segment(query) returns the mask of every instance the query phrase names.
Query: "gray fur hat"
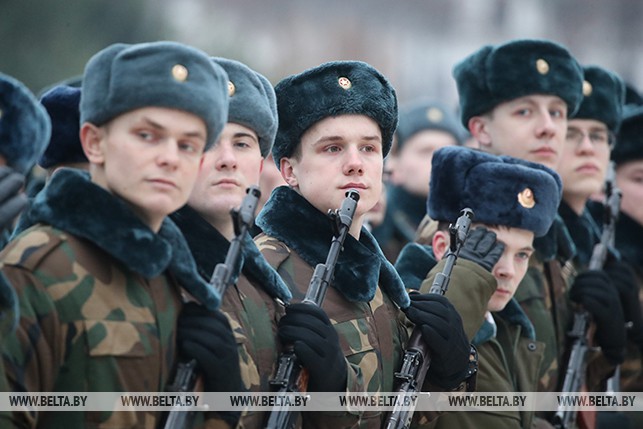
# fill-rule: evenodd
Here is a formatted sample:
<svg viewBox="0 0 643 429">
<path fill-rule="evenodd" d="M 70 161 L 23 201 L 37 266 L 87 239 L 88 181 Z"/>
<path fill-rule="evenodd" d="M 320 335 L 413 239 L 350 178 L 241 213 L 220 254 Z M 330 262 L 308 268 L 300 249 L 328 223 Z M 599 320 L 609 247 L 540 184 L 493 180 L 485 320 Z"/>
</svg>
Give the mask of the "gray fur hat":
<svg viewBox="0 0 643 429">
<path fill-rule="evenodd" d="M 229 102 L 228 121 L 248 127 L 257 133 L 262 157 L 267 157 L 272 149 L 278 125 L 276 99 L 274 88 L 267 78 L 238 61 L 224 58 L 216 57 L 212 61 L 224 69 L 228 75 L 228 91 L 230 98 Z"/>
<path fill-rule="evenodd" d="M 398 118 L 398 109 L 396 93 L 386 78 L 369 64 L 357 61 L 338 61 L 325 63 L 296 75 L 290 76 L 280 81 L 276 86 L 279 126 L 275 143 L 272 152 L 275 163 L 279 166 L 281 158 L 291 156 L 295 149 L 299 145 L 301 137 L 307 129 L 324 118 L 348 114 L 360 114 L 370 117 L 379 125 L 382 134 L 383 156 L 387 154 L 390 149 Z"/>
<path fill-rule="evenodd" d="M 10 76 L 0 73 L 0 154 L 6 159 L 8 166 L 25 175 L 33 167 L 47 146 L 51 132 L 51 126 L 49 117 L 45 109 L 38 101 L 30 90 L 21 82 Z"/>
<path fill-rule="evenodd" d="M 559 97 L 567 103 L 569 117 L 576 112 L 582 100 L 583 71 L 581 66 L 565 47 L 547 40 L 529 39 L 521 39 L 494 46 L 486 45 L 454 66 L 453 75 L 456 81 L 459 97 L 462 123 L 468 128 L 469 119 L 474 116 L 485 114 L 501 103 L 525 96 L 535 94 L 554 95 Z"/>
<path fill-rule="evenodd" d="M 450 146 L 436 150 L 432 158 L 431 190 L 427 204 L 428 213 L 431 218 L 440 221 L 454 222 L 463 208 L 471 208 L 474 213 L 474 220 L 483 224 L 513 227 L 533 231 L 536 237 L 545 235 L 553 222 L 562 196 L 562 182 L 557 173 L 543 165 L 507 156 L 499 156 L 464 147 Z"/>
<path fill-rule="evenodd" d="M 124 113 L 144 107 L 163 107 L 181 110 L 194 114 L 204 120 L 207 130 L 206 149 L 215 143 L 227 121 L 228 109 L 228 76 L 222 68 L 214 64 L 204 52 L 193 47 L 175 42 L 162 41 L 130 45 L 126 44 L 114 44 L 102 50 L 93 56 L 86 65 L 83 78 L 80 106 L 81 123 L 89 122 L 99 126 Z"/>
<path fill-rule="evenodd" d="M 417 133 L 424 130 L 437 130 L 445 132 L 452 135 L 459 146 L 462 143 L 467 132 L 458 121 L 453 111 L 449 109 L 442 103 L 438 101 L 426 99 L 421 99 L 401 108 L 398 127 L 396 132 L 397 136 L 397 146 L 399 150 L 407 140 Z"/>
</svg>

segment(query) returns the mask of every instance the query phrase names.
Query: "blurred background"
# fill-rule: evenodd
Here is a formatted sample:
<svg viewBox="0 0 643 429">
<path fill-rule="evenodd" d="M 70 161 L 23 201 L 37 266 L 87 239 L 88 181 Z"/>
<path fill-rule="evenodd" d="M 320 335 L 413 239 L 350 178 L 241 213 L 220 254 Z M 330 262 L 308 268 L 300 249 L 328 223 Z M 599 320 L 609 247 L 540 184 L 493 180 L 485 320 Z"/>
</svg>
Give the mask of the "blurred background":
<svg viewBox="0 0 643 429">
<path fill-rule="evenodd" d="M 367 61 L 388 77 L 396 89 L 401 103 L 420 96 L 436 97 L 455 107 L 458 94 L 450 72 L 454 64 L 483 45 L 499 43 L 516 38 L 546 38 L 567 46 L 582 64 L 595 64 L 612 69 L 640 91 L 643 87 L 643 0 L 280 0 L 0 0 L 0 71 L 13 76 L 22 81 L 36 93 L 56 82 L 81 74 L 87 61 L 95 52 L 115 42 L 138 42 L 158 40 L 176 40 L 196 46 L 210 54 L 240 60 L 264 74 L 275 84 L 283 77 L 330 60 L 349 59 Z"/>
</svg>

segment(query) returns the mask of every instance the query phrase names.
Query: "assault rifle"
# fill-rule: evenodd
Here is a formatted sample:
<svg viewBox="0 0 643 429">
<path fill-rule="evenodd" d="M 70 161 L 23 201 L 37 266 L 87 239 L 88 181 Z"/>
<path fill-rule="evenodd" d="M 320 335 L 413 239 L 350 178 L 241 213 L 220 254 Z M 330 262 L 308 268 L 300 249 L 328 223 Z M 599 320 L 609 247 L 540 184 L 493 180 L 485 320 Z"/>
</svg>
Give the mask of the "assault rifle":
<svg viewBox="0 0 643 429">
<path fill-rule="evenodd" d="M 350 228 L 357 204 L 359 200 L 359 192 L 353 189 L 346 191 L 346 197 L 342 203 L 341 208 L 334 211 L 329 211 L 328 215 L 332 222 L 334 234 L 325 264 L 320 263 L 316 266 L 310 281 L 305 298 L 303 302 L 312 305 L 321 306 L 328 288 L 332 283 L 335 267 L 344 242 Z M 275 377 L 269 382 L 274 390 L 281 394 L 293 393 L 297 394 L 306 392 L 308 383 L 308 373 L 302 366 L 295 355 L 293 345 L 285 347 L 279 358 Z M 299 412 L 284 411 L 282 407 L 274 406 L 269 414 L 264 428 L 275 429 L 294 428 L 297 422 Z"/>
<path fill-rule="evenodd" d="M 589 270 L 599 270 L 603 268 L 607 259 L 609 250 L 614 244 L 616 222 L 620 208 L 621 193 L 615 184 L 615 176 L 614 163 L 611 161 L 605 183 L 605 199 L 603 215 L 603 227 L 600 241 L 594 246 L 589 265 Z M 586 369 L 586 356 L 589 349 L 587 334 L 591 320 L 588 312 L 583 309 L 574 313 L 574 320 L 572 328 L 568 335 L 573 341 L 562 390 L 562 392 L 579 392 L 584 380 Z M 556 429 L 565 429 L 573 427 L 576 421 L 577 411 L 570 410 L 564 405 L 559 405 L 552 423 Z M 618 365 L 614 376 L 608 380 L 608 392 L 616 392 L 620 390 L 619 385 L 620 373 Z"/>
<path fill-rule="evenodd" d="M 430 365 L 430 354 L 427 345 L 422 338 L 419 327 L 415 327 L 407 344 L 400 371 L 395 373 L 398 394 L 406 395 L 420 391 Z M 455 224 L 449 225 L 450 241 L 450 247 L 445 257 L 446 262 L 442 271 L 436 275 L 429 292 L 442 295 L 447 292 L 451 274 L 461 248 L 467 237 L 474 215 L 471 209 L 465 208 L 461 212 Z M 387 419 L 386 428 L 391 429 L 410 428 L 414 411 L 413 407 L 396 405 Z"/>
<path fill-rule="evenodd" d="M 224 262 L 216 265 L 209 283 L 222 299 L 228 287 L 232 284 L 233 276 L 243 250 L 243 240 L 248 231 L 252 227 L 261 192 L 257 186 L 250 186 L 246 191 L 247 195 L 243 199 L 239 208 L 231 210 L 235 234 L 231 242 Z M 197 375 L 196 370 L 197 362 L 193 359 L 186 362 L 178 362 L 175 378 L 168 387 L 169 392 L 185 393 L 194 391 Z M 168 414 L 163 427 L 165 429 L 176 429 L 191 428 L 196 411 L 185 411 L 175 407 Z"/>
</svg>

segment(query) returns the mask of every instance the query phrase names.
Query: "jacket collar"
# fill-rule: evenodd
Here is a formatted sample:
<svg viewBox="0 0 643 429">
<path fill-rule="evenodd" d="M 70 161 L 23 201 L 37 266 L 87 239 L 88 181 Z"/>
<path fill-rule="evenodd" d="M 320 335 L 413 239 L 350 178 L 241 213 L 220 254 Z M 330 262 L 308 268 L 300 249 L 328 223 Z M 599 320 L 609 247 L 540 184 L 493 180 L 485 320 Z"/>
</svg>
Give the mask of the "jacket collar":
<svg viewBox="0 0 643 429">
<path fill-rule="evenodd" d="M 209 281 L 217 264 L 224 263 L 231 243 L 192 208 L 186 205 L 171 216 L 184 235 L 195 260 L 199 273 L 205 280 Z M 274 298 L 278 298 L 285 302 L 289 301 L 292 297 L 290 291 L 279 275 L 266 261 L 247 232 L 242 241 L 242 253 L 239 259 L 239 263 L 233 270 L 232 279 L 235 284 L 241 272 L 255 283 L 260 284 L 267 293 Z"/>
<path fill-rule="evenodd" d="M 259 215 L 256 222 L 266 235 L 277 238 L 298 254 L 305 262 L 314 267 L 319 263 L 325 263 L 333 235 L 333 229 L 328 217 L 315 208 L 301 195 L 286 185 L 275 189 Z M 334 274 L 334 280 L 332 284 L 347 300 L 355 302 L 370 302 L 374 297 L 378 283 L 391 299 L 402 308 L 408 307 L 410 301 L 401 279 L 391 264 L 387 261 L 375 239 L 366 229 L 362 228 L 359 241 L 347 234 L 342 253 L 340 253 Z"/>
<path fill-rule="evenodd" d="M 174 223 L 166 217 L 158 233 L 154 233 L 131 209 L 122 199 L 117 197 L 90 181 L 88 173 L 78 170 L 64 168 L 56 172 L 42 191 L 35 197 L 25 217 L 28 221 L 20 227 L 25 228 L 37 223 L 44 223 L 89 241 L 96 245 L 130 270 L 146 278 L 153 278 L 168 270 L 184 288 L 204 305 L 211 309 L 218 307 L 221 298 L 198 276 L 195 264 L 184 238 Z"/>
</svg>

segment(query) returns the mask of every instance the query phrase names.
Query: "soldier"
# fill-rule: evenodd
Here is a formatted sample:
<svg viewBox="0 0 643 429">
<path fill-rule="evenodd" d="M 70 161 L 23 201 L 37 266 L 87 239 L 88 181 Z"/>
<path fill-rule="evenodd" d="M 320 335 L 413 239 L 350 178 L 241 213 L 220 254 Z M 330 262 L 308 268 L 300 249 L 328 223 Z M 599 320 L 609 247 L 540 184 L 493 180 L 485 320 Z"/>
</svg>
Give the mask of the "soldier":
<svg viewBox="0 0 643 429">
<path fill-rule="evenodd" d="M 273 155 L 288 186 L 276 187 L 257 220 L 264 233 L 255 238 L 261 252 L 287 283 L 293 295 L 293 300 L 280 320 L 278 334 L 282 342 L 294 345 L 294 352 L 310 374 L 308 390 L 326 392 L 384 392 L 393 390 L 393 373 L 399 369 L 403 350 L 408 336 L 401 308 L 405 310 L 410 320 L 424 328 L 424 335 L 431 347 L 432 361 L 424 390 L 457 388 L 472 372 L 469 362 L 470 346 L 463 331 L 459 315 L 448 301 L 440 296 L 424 299 L 409 298 L 397 273 L 384 256 L 372 235 L 362 227 L 365 213 L 375 205 L 381 195 L 383 160 L 389 150 L 397 121 L 397 104 L 394 90 L 379 72 L 366 63 L 352 61 L 330 62 L 283 79 L 276 87 L 279 124 Z M 333 233 L 326 211 L 339 208 L 348 189 L 357 189 L 360 194 L 353 221 L 334 273 L 334 279 L 321 308 L 300 302 L 305 295 L 315 265 L 325 262 Z M 331 427 L 381 427 L 383 412 L 370 411 L 362 413 L 304 413 L 304 426 L 316 424 Z"/>
<path fill-rule="evenodd" d="M 563 200 L 558 211 L 572 235 L 577 250 L 576 257 L 576 266 L 587 270 L 596 244 L 600 242 L 601 234 L 600 228 L 604 219 L 604 206 L 598 225 L 589 212 L 588 203 L 590 196 L 601 193 L 609 164 L 610 153 L 615 143 L 615 136 L 620 126 L 625 98 L 625 87 L 623 81 L 616 74 L 598 67 L 584 67 L 584 97 L 579 110 L 569 121 L 566 142 L 562 154 L 559 170 L 563 183 Z M 626 322 L 632 326 L 627 330 L 628 346 L 628 358 L 623 375 L 624 385 L 637 376 L 640 368 L 640 351 L 643 346 L 643 325 L 639 300 L 639 287 L 632 273 L 629 264 L 621 260 L 618 254 L 611 253 L 606 264 L 606 273 L 618 290 Z M 599 422 L 610 416 L 614 418 L 612 414 L 599 413 Z M 632 413 L 621 414 L 621 418 L 632 417 Z"/>
<path fill-rule="evenodd" d="M 225 261 L 230 242 L 235 235 L 230 209 L 239 207 L 249 185 L 257 185 L 264 160 L 272 147 L 277 129 L 277 113 L 274 89 L 266 78 L 238 61 L 214 57 L 213 61 L 228 73 L 230 99 L 228 120 L 218 141 L 206 154 L 194 188 L 186 206 L 171 216 L 182 231 L 194 256 L 200 274 L 206 280 L 210 279 L 216 265 Z M 269 380 L 274 371 L 274 365 L 277 360 L 276 322 L 283 313 L 283 306 L 277 304 L 276 299 L 286 302 L 292 297 L 288 288 L 259 252 L 249 234 L 243 240 L 242 267 L 235 267 L 233 278 L 239 278 L 224 294 L 221 308 L 230 321 L 238 345 L 244 386 L 248 391 L 265 392 L 270 390 Z M 250 412 L 241 417 L 241 427 L 261 427 L 265 417 L 262 412 Z"/>
<path fill-rule="evenodd" d="M 80 140 L 90 164 L 89 174 L 76 169 L 59 169 L 34 200 L 27 217 L 35 224 L 15 238 L 0 255 L 3 273 L 17 291 L 21 314 L 18 331 L 7 339 L 3 351 L 5 369 L 12 392 L 163 392 L 178 355 L 195 359 L 204 370 L 204 383 L 206 391 L 241 389 L 235 340 L 224 315 L 215 311 L 220 299 L 198 275 L 187 245 L 177 227 L 166 216 L 186 203 L 195 181 L 204 151 L 215 142 L 227 119 L 227 75 L 200 50 L 175 42 L 156 42 L 132 45 L 114 44 L 92 56 L 85 69 L 80 105 Z M 2 426 L 31 427 L 155 427 L 160 413 L 154 411 L 82 412 L 33 412 L 4 413 Z M 176 333 L 178 324 L 184 331 L 192 329 L 199 335 L 180 338 Z M 183 298 L 197 299 L 205 308 L 193 303 L 183 305 Z"/>
<path fill-rule="evenodd" d="M 447 296 L 462 316 L 465 330 L 479 352 L 479 372 L 476 389 L 480 392 L 534 392 L 538 381 L 538 372 L 543 356 L 544 344 L 535 340 L 534 327 L 513 297 L 519 284 L 526 273 L 530 256 L 534 252 L 533 239 L 546 233 L 554 219 L 561 192 L 560 178 L 555 172 L 541 165 L 506 156 L 496 156 L 462 147 L 441 148 L 434 154 L 430 193 L 427 206 L 429 216 L 440 224 L 433 237 L 431 249 L 418 244 L 406 245 L 399 260 L 408 267 L 431 265 L 431 257 L 420 257 L 433 252 L 437 260 L 441 260 L 450 246 L 450 238 L 446 227 L 462 208 L 471 208 L 475 214 L 474 223 L 453 270 Z M 436 427 L 453 428 L 532 428 L 533 412 L 495 411 L 491 412 L 456 412 L 442 415 Z M 442 272 L 445 265 L 441 262 L 432 269 L 419 288 L 421 292 L 428 292 L 436 274 Z"/>
<path fill-rule="evenodd" d="M 429 193 L 429 180 L 431 172 L 431 159 L 434 151 L 442 147 L 462 144 L 464 130 L 452 112 L 443 104 L 434 100 L 420 99 L 410 104 L 400 112 L 399 125 L 396 131 L 396 143 L 387 161 L 393 164 L 390 178 L 391 184 L 387 192 L 387 209 L 384 222 L 380 227 L 374 230 L 374 235 L 389 260 L 394 261 L 405 244 L 413 240 L 418 226 L 426 213 L 426 199 Z"/>
<path fill-rule="evenodd" d="M 567 116 L 576 113 L 582 99 L 583 72 L 581 67 L 564 47 L 547 40 L 516 40 L 501 45 L 484 47 L 469 56 L 455 66 L 453 71 L 460 99 L 461 118 L 483 151 L 512 156 L 541 164 L 557 170 L 567 131 Z M 566 335 L 571 323 L 571 313 L 566 296 L 568 285 L 573 283 L 573 298 L 583 304 L 597 324 L 596 340 L 603 351 L 589 361 L 587 380 L 590 388 L 601 390 L 600 384 L 623 359 L 624 339 L 624 327 L 617 324 L 622 317 L 617 291 L 604 274 L 599 271 L 583 273 L 574 280 L 572 260 L 574 253 L 573 243 L 563 222 L 558 217 L 547 234 L 534 242 L 535 251 L 530 260 L 530 268 L 515 296 L 534 325 L 537 339 L 546 343 L 544 362 L 539 390 L 554 391 L 560 388 L 565 366 L 564 360 Z"/>
<path fill-rule="evenodd" d="M 5 245 L 13 228 L 14 220 L 27 205 L 28 199 L 24 191 L 25 178 L 45 149 L 51 132 L 51 125 L 47 113 L 27 87 L 17 80 L 7 75 L 0 73 L 0 249 Z"/>
<path fill-rule="evenodd" d="M 643 175 L 643 104 L 630 106 L 624 113 L 622 125 L 617 137 L 617 141 L 611 153 L 611 157 L 616 165 L 616 184 L 622 193 L 621 209 L 616 225 L 615 245 L 622 258 L 634 271 L 639 296 L 643 285 L 643 249 L 641 245 L 643 237 L 643 187 L 640 182 Z M 628 336 L 631 340 L 628 345 L 625 363 L 621 366 L 621 387 L 623 391 L 638 392 L 643 391 L 643 372 L 641 366 L 643 351 L 640 344 L 634 340 L 637 329 L 629 329 Z M 632 311 L 640 310 L 640 299 L 628 301 Z M 633 426 L 642 421 L 641 413 L 628 413 L 636 422 Z"/>
</svg>

